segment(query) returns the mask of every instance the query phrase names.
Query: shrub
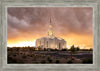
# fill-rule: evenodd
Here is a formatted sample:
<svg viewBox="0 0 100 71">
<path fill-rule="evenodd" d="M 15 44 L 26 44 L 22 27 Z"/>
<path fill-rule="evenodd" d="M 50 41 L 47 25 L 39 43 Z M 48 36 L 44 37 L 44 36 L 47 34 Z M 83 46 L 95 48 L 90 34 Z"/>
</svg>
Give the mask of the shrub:
<svg viewBox="0 0 100 71">
<path fill-rule="evenodd" d="M 47 57 L 43 55 L 42 58 L 43 58 Z"/>
<path fill-rule="evenodd" d="M 50 58 L 49 55 L 47 59 L 49 62 Z"/>
<path fill-rule="evenodd" d="M 34 62 L 32 63 L 38 64 L 38 62 Z"/>
<path fill-rule="evenodd" d="M 49 63 L 52 63 L 52 59 L 48 56 L 47 61 L 48 59 Z"/>
<path fill-rule="evenodd" d="M 22 58 L 26 58 L 25 54 L 23 57 L 22 55 Z"/>
<path fill-rule="evenodd" d="M 74 60 L 74 58 L 71 59 Z"/>
<path fill-rule="evenodd" d="M 31 54 L 30 57 L 33 57 Z"/>
<path fill-rule="evenodd" d="M 81 49 L 78 47 L 75 49 L 78 51 Z"/>
<path fill-rule="evenodd" d="M 67 49 L 62 49 L 62 51 L 67 51 Z"/>
<path fill-rule="evenodd" d="M 82 63 L 87 64 L 88 63 L 89 64 L 93 63 L 93 60 L 89 58 L 87 59 L 83 59 Z"/>
<path fill-rule="evenodd" d="M 17 61 L 11 57 L 8 57 L 7 61 L 8 59 L 8 64 L 11 63 L 17 63 Z"/>
<path fill-rule="evenodd" d="M 43 64 L 47 62 L 44 60 L 41 61 L 42 65 Z"/>
<path fill-rule="evenodd" d="M 19 60 L 18 59 L 18 63 L 23 64 L 24 62 L 25 61 Z"/>
<path fill-rule="evenodd" d="M 50 58 L 49 63 L 52 63 L 52 60 Z"/>
<path fill-rule="evenodd" d="M 44 47 L 44 51 L 47 51 L 46 47 L 45 49 Z"/>
<path fill-rule="evenodd" d="M 13 56 L 16 57 L 15 53 Z"/>
<path fill-rule="evenodd" d="M 56 59 L 56 63 L 59 63 L 61 61 L 57 60 Z"/>
<path fill-rule="evenodd" d="M 55 49 L 55 51 L 58 51 L 58 49 Z"/>
<path fill-rule="evenodd" d="M 66 63 L 71 64 L 73 62 L 70 60 Z"/>
</svg>

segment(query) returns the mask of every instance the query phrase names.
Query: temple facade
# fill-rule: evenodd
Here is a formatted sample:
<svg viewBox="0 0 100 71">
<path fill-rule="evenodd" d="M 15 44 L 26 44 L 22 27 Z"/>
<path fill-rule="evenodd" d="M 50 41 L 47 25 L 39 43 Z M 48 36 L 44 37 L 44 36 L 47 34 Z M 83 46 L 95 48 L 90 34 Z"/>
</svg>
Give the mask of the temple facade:
<svg viewBox="0 0 100 71">
<path fill-rule="evenodd" d="M 50 21 L 48 32 L 47 31 L 48 36 L 40 38 L 36 40 L 36 47 L 39 47 L 43 49 L 46 48 L 47 49 L 48 48 L 53 49 L 57 49 L 62 50 L 60 49 L 66 48 L 66 41 L 64 39 L 60 38 L 54 36 L 53 27 L 51 22 L 51 18 Z"/>
</svg>

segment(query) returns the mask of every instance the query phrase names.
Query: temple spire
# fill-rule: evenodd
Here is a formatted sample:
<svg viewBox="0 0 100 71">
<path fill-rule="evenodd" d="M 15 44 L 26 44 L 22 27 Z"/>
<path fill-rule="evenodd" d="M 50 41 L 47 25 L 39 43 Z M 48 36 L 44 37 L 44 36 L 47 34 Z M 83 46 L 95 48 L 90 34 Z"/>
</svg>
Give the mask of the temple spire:
<svg viewBox="0 0 100 71">
<path fill-rule="evenodd" d="M 50 25 L 52 23 L 51 18 L 50 16 Z"/>
<path fill-rule="evenodd" d="M 52 21 L 50 17 L 50 22 L 48 32 L 48 36 L 52 37 L 54 34 L 53 32 Z"/>
</svg>

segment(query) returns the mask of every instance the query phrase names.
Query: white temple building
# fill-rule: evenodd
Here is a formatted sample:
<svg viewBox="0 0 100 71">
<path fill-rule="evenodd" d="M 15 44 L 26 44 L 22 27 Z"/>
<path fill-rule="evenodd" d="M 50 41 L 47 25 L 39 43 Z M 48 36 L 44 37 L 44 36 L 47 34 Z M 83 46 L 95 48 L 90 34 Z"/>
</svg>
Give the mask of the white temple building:
<svg viewBox="0 0 100 71">
<path fill-rule="evenodd" d="M 53 49 L 57 49 L 62 50 L 60 49 L 66 48 L 66 41 L 64 39 L 60 38 L 54 36 L 53 27 L 51 23 L 51 18 L 50 21 L 49 28 L 47 34 L 48 32 L 48 36 L 40 38 L 36 40 L 36 47 L 39 47 L 43 49 L 46 48 L 46 49 L 49 48 Z"/>
</svg>

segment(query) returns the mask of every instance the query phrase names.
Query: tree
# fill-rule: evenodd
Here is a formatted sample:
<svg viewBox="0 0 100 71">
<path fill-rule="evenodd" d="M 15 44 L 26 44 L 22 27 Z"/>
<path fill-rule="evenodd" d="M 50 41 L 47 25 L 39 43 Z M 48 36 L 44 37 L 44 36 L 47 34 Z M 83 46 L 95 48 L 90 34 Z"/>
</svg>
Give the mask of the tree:
<svg viewBox="0 0 100 71">
<path fill-rule="evenodd" d="M 40 45 L 38 48 L 39 52 L 41 49 Z"/>
<path fill-rule="evenodd" d="M 92 47 L 91 49 L 90 47 L 89 51 L 93 51 Z"/>
<path fill-rule="evenodd" d="M 47 51 L 46 47 L 45 49 L 44 47 L 44 51 Z"/>
<path fill-rule="evenodd" d="M 55 51 L 57 51 L 59 50 L 55 48 Z"/>
<path fill-rule="evenodd" d="M 80 50 L 79 46 L 75 49 L 78 51 Z"/>
<path fill-rule="evenodd" d="M 71 61 L 72 59 L 72 55 L 75 51 L 76 50 L 73 44 L 70 49 L 71 53 Z"/>
<path fill-rule="evenodd" d="M 7 50 L 9 51 L 13 51 L 13 48 L 9 48 L 8 46 Z"/>
<path fill-rule="evenodd" d="M 64 48 L 63 50 L 62 48 L 62 51 L 66 51 L 68 50 Z"/>
<path fill-rule="evenodd" d="M 52 60 L 49 56 L 47 59 L 49 63 L 52 63 Z"/>
</svg>

